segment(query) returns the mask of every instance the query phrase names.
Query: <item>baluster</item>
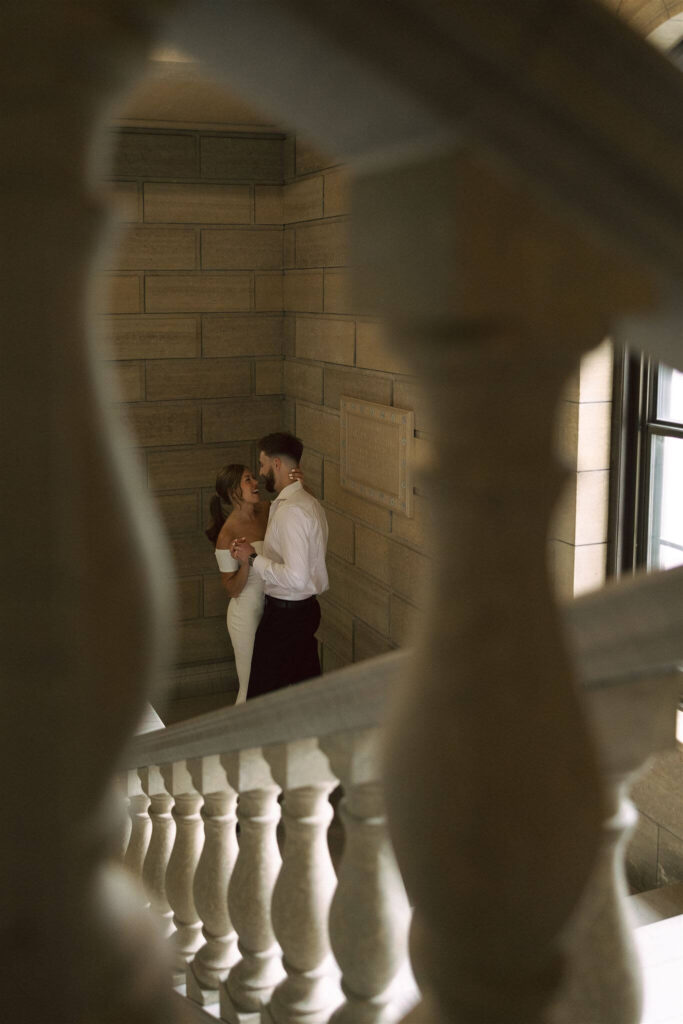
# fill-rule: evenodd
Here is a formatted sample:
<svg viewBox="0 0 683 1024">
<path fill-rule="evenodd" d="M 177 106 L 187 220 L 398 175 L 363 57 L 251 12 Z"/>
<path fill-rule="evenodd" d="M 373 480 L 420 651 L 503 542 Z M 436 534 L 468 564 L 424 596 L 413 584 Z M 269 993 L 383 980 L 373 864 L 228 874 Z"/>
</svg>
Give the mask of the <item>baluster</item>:
<svg viewBox="0 0 683 1024">
<path fill-rule="evenodd" d="M 388 717 L 386 796 L 397 859 L 415 908 L 410 944 L 418 983 L 429 995 L 412 1020 L 430 1023 L 433 1012 L 448 1020 L 539 1023 L 558 989 L 565 955 L 564 934 L 592 872 L 604 813 L 602 788 L 595 752 L 548 578 L 546 552 L 548 525 L 563 476 L 552 451 L 558 398 L 580 354 L 604 338 L 612 314 L 648 305 L 651 287 L 621 253 L 579 234 L 577 225 L 466 148 L 415 163 L 371 172 L 357 181 L 354 202 L 360 303 L 392 321 L 392 338 L 428 388 L 439 431 L 424 485 L 433 498 L 434 535 L 443 542 L 434 565 L 435 582 L 410 676 L 401 682 Z M 386 223 L 400 224 L 400 231 L 383 234 Z M 440 232 L 425 234 L 426 223 L 441 225 Z"/>
<path fill-rule="evenodd" d="M 220 758 L 229 783 L 239 795 L 237 815 L 240 827 L 239 852 L 228 890 L 229 914 L 238 936 L 238 947 L 241 958 L 232 968 L 220 992 L 221 1019 L 232 1024 L 261 1024 L 261 1008 L 270 998 L 274 988 L 283 976 L 280 948 L 275 938 L 271 918 L 272 893 L 281 865 L 277 839 L 277 826 L 280 819 L 278 800 L 279 790 L 260 749 L 225 754 Z"/>
<path fill-rule="evenodd" d="M 637 819 L 636 809 L 628 798 L 628 790 L 637 772 L 650 755 L 675 744 L 675 713 L 679 691 L 679 675 L 675 673 L 656 679 L 626 682 L 588 692 L 588 705 L 609 787 L 609 816 L 603 825 L 602 846 L 592 875 L 566 938 L 568 969 L 562 986 L 548 1012 L 548 1024 L 640 1024 L 642 1009 L 642 987 L 637 953 L 624 899 L 628 892 L 624 864 L 625 849 Z"/>
<path fill-rule="evenodd" d="M 112 812 L 118 822 L 116 830 L 116 837 L 117 841 L 115 849 L 116 859 L 123 862 L 130 842 L 132 832 L 131 809 L 130 798 L 128 794 L 128 783 L 127 772 L 113 778 L 111 789 Z"/>
<path fill-rule="evenodd" d="M 166 872 L 166 895 L 173 912 L 174 931 L 171 940 L 176 971 L 181 973 L 184 982 L 187 963 L 202 943 L 201 924 L 194 901 L 193 888 L 195 872 L 201 853 L 204 840 L 200 809 L 203 801 L 201 795 L 196 790 L 184 760 L 174 764 L 161 766 L 161 774 L 166 788 L 174 801 L 172 814 L 176 824 L 176 835 Z"/>
<path fill-rule="evenodd" d="M 154 765 L 138 769 L 143 791 L 150 800 L 149 815 L 151 822 L 151 834 L 142 872 L 143 883 L 150 900 L 150 906 L 160 923 L 162 935 L 167 938 L 174 932 L 173 912 L 167 898 L 166 887 L 166 876 L 167 868 L 175 840 L 176 826 L 171 813 L 173 800 L 166 789 L 159 768 Z"/>
<path fill-rule="evenodd" d="M 129 804 L 129 815 L 131 824 L 130 837 L 126 850 L 124 860 L 124 865 L 137 880 L 142 881 L 142 871 L 150 840 L 152 825 L 148 811 L 150 804 L 150 797 L 143 791 L 139 774 L 135 771 L 127 771 L 127 784 Z"/>
<path fill-rule="evenodd" d="M 275 990 L 264 1014 L 264 1021 L 270 1024 L 323 1024 L 340 1001 L 336 966 L 331 955 L 328 928 L 329 909 L 336 881 L 327 843 L 327 830 L 333 814 L 328 795 L 338 782 L 315 738 L 276 746 L 263 751 L 275 779 L 283 789 L 283 815 L 285 834 L 282 868 L 273 893 L 272 917 L 275 934 L 283 950 L 283 962 L 288 975 Z"/>
<path fill-rule="evenodd" d="M 229 915 L 227 901 L 228 886 L 238 854 L 236 830 L 236 814 L 237 792 L 227 783 L 225 772 L 217 755 L 187 761 L 187 766 L 196 789 L 201 793 L 204 799 L 201 815 L 204 821 L 204 845 L 194 878 L 194 898 L 196 909 L 203 924 L 202 931 L 205 942 L 188 965 L 186 977 L 188 997 L 204 1006 L 218 1001 L 218 991 L 230 968 L 238 960 L 237 935 Z"/>
<path fill-rule="evenodd" d="M 380 1024 L 391 1019 L 391 985 L 406 957 L 410 910 L 387 833 L 382 786 L 379 780 L 379 729 L 370 729 L 357 733 L 347 732 L 320 740 L 320 745 L 345 791 L 339 809 L 345 829 L 345 845 L 330 913 L 330 936 L 332 948 L 342 972 L 342 988 L 347 1001 L 332 1015 L 330 1024 Z"/>
</svg>

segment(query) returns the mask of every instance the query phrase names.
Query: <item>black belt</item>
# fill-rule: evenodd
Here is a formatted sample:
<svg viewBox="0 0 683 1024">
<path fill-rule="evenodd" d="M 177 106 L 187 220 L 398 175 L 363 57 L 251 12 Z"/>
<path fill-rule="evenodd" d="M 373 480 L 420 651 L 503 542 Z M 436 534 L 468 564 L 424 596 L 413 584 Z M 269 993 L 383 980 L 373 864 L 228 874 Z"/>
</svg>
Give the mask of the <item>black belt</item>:
<svg viewBox="0 0 683 1024">
<path fill-rule="evenodd" d="M 280 608 L 286 608 L 291 609 L 304 607 L 316 600 L 317 595 L 312 595 L 306 599 L 298 600 L 294 600 L 282 599 L 265 594 L 265 598 L 266 602 L 270 603 Z"/>
</svg>

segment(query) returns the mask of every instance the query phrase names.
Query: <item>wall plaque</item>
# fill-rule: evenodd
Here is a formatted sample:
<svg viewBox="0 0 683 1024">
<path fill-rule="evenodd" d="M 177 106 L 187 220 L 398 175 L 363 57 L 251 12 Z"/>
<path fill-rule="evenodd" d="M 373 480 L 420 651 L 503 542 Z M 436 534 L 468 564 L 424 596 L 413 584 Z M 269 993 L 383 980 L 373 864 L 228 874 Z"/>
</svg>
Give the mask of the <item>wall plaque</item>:
<svg viewBox="0 0 683 1024">
<path fill-rule="evenodd" d="M 376 404 L 343 395 L 340 400 L 340 480 L 342 488 L 408 517 L 413 516 L 413 458 L 414 412 Z"/>
</svg>

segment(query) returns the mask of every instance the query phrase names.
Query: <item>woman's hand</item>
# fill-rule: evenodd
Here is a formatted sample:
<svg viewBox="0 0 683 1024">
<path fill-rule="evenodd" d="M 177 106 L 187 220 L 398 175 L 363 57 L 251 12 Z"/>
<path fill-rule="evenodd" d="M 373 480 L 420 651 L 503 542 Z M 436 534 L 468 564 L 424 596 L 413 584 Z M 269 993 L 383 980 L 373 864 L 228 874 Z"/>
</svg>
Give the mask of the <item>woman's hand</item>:
<svg viewBox="0 0 683 1024">
<path fill-rule="evenodd" d="M 299 481 L 303 483 L 304 478 L 304 474 L 300 466 L 290 470 L 289 473 L 289 478 L 291 482 Z"/>
<path fill-rule="evenodd" d="M 244 538 L 235 538 L 231 545 L 231 551 L 232 557 L 239 561 L 242 565 L 246 562 L 251 554 L 255 554 L 256 552 L 253 546 Z"/>
</svg>

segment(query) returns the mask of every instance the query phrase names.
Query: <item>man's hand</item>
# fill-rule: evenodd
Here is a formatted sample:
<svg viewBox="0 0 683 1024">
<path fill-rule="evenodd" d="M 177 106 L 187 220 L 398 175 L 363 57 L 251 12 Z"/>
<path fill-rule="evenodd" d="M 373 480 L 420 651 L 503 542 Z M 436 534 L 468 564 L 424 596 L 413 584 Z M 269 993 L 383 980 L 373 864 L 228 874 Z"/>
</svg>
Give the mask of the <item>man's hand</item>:
<svg viewBox="0 0 683 1024">
<path fill-rule="evenodd" d="M 256 554 L 254 547 L 244 538 L 237 538 L 232 542 L 231 549 L 232 557 L 239 561 L 242 564 L 247 561 L 248 557 L 252 554 Z"/>
</svg>

